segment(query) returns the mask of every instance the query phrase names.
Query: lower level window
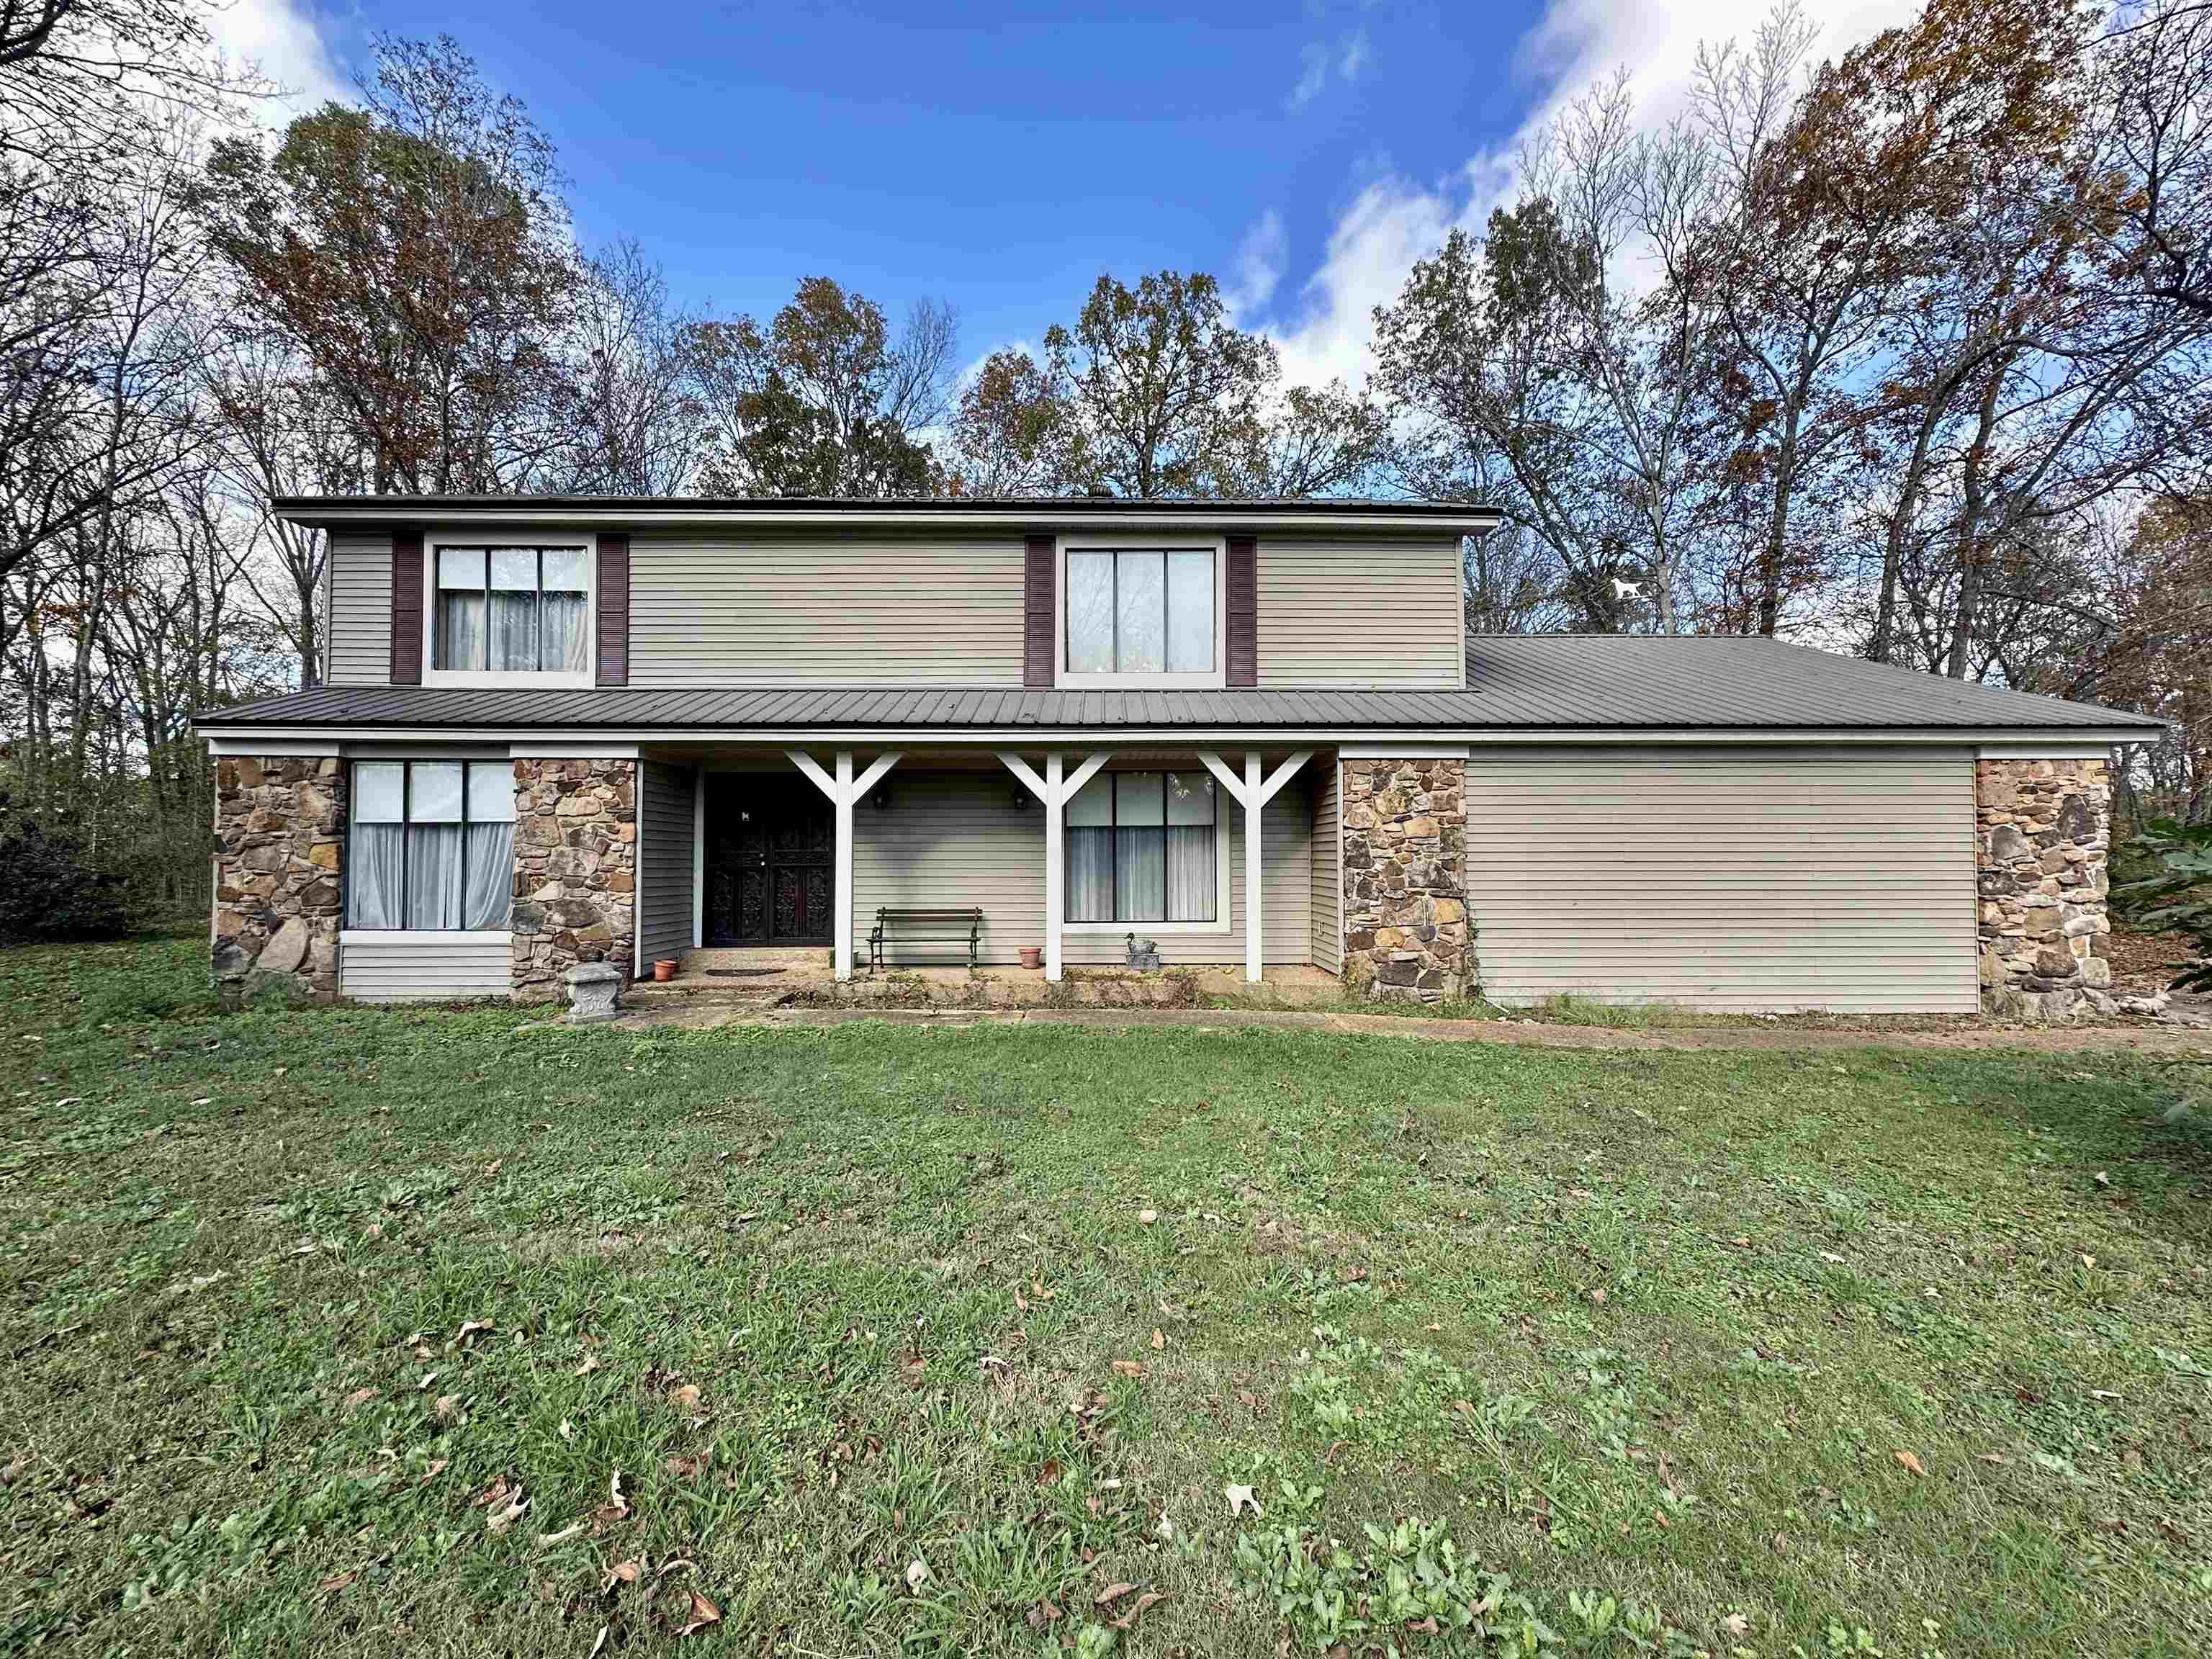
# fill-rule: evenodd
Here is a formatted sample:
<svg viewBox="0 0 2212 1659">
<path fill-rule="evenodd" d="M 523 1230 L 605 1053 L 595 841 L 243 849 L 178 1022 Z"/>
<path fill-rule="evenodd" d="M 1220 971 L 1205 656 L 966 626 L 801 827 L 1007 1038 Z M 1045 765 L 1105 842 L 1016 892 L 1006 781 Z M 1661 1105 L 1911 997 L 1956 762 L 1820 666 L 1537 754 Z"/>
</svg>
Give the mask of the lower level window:
<svg viewBox="0 0 2212 1659">
<path fill-rule="evenodd" d="M 507 762 L 357 762 L 354 763 L 349 840 L 346 860 L 346 927 L 357 929 L 505 931 L 509 926 L 514 878 L 514 775 Z"/>
<path fill-rule="evenodd" d="M 1218 896 L 1215 782 L 1209 775 L 1151 772 L 1099 773 L 1069 802 L 1066 811 L 1066 919 L 1070 921 L 1211 922 L 1217 919 Z"/>
</svg>

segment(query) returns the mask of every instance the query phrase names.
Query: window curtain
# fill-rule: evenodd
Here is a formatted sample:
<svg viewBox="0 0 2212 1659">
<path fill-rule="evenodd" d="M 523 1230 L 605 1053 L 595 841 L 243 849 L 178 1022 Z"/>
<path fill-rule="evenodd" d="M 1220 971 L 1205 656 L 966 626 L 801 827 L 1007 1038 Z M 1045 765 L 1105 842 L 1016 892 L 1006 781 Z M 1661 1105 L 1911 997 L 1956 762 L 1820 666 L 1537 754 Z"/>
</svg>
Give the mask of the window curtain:
<svg viewBox="0 0 2212 1659">
<path fill-rule="evenodd" d="M 586 555 L 583 550 L 548 548 L 541 550 L 543 592 L 540 608 L 541 653 L 538 666 L 548 672 L 582 672 L 586 665 L 588 605 Z"/>
<path fill-rule="evenodd" d="M 1066 557 L 1066 657 L 1069 672 L 1084 673 L 1111 672 L 1115 666 L 1114 556 L 1111 552 L 1070 552 Z"/>
<path fill-rule="evenodd" d="M 1166 776 L 1166 917 L 1176 921 L 1209 921 L 1215 919 L 1218 896 L 1214 781 L 1209 776 L 1171 774 Z"/>
<path fill-rule="evenodd" d="M 441 670 L 478 671 L 485 666 L 485 550 L 481 548 L 442 548 L 438 550 L 435 665 Z"/>
<path fill-rule="evenodd" d="M 506 931 L 509 928 L 514 878 L 514 823 L 471 823 L 466 830 L 466 885 L 463 901 L 465 928 L 481 931 Z"/>
<path fill-rule="evenodd" d="M 1167 555 L 1166 667 L 1170 673 L 1205 673 L 1212 671 L 1214 658 L 1214 556 L 1211 551 L 1176 551 Z"/>
<path fill-rule="evenodd" d="M 1066 833 L 1066 920 L 1072 921 L 1111 921 L 1114 918 L 1114 885 L 1111 775 L 1096 775 L 1067 805 Z"/>
<path fill-rule="evenodd" d="M 402 878 L 405 829 L 404 823 L 356 823 L 347 855 L 348 899 L 346 925 L 354 928 L 392 929 L 403 926 Z"/>
<path fill-rule="evenodd" d="M 532 548 L 496 548 L 490 550 L 490 582 L 488 664 L 491 670 L 513 672 L 532 671 L 538 667 L 538 552 Z"/>
<path fill-rule="evenodd" d="M 1160 672 L 1164 665 L 1166 646 L 1166 599 L 1164 553 L 1155 551 L 1122 551 L 1116 556 L 1115 635 L 1116 669 L 1122 673 Z"/>
<path fill-rule="evenodd" d="M 1156 773 L 1127 773 L 1115 775 L 1115 869 L 1117 921 L 1154 921 L 1166 920 L 1165 823 L 1163 795 L 1163 775 Z"/>
</svg>

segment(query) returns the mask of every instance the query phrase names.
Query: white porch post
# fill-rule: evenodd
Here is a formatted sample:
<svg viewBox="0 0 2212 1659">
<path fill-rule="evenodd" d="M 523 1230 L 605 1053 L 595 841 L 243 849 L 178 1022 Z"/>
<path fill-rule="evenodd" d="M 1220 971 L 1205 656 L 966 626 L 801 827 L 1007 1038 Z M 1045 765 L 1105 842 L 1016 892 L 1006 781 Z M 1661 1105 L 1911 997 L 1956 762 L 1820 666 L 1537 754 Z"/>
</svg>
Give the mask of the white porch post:
<svg viewBox="0 0 2212 1659">
<path fill-rule="evenodd" d="M 1310 750 L 1294 752 L 1262 781 L 1259 750 L 1246 751 L 1242 780 L 1226 766 L 1218 753 L 1201 751 L 1199 757 L 1232 799 L 1245 809 L 1244 842 L 1244 889 L 1247 981 L 1258 982 L 1262 980 L 1263 939 L 1262 889 L 1263 885 L 1262 837 L 1264 807 L 1310 757 Z"/>
<path fill-rule="evenodd" d="M 1096 774 L 1110 757 L 1105 750 L 1091 754 L 1071 772 L 1066 771 L 1064 751 L 1050 750 L 1045 755 L 1045 773 L 1042 778 L 1017 755 L 1002 750 L 998 758 L 1029 789 L 1046 814 L 1046 871 L 1044 964 L 1047 981 L 1055 983 L 1062 980 L 1065 896 L 1065 805 Z"/>
<path fill-rule="evenodd" d="M 852 750 L 836 751 L 834 776 L 828 774 L 804 750 L 787 750 L 787 757 L 831 799 L 836 826 L 834 975 L 839 981 L 851 979 L 854 968 L 853 903 L 854 850 L 854 810 L 856 800 L 865 795 L 902 757 L 898 751 L 881 755 L 855 778 Z"/>
</svg>

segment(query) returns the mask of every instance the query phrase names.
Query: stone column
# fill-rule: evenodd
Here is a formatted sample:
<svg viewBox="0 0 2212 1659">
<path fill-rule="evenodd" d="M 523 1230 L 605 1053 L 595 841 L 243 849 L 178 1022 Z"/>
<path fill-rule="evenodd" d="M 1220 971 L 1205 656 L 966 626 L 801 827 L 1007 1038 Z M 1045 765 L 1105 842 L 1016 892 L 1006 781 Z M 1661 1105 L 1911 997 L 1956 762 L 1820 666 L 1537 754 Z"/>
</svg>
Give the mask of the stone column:
<svg viewBox="0 0 2212 1659">
<path fill-rule="evenodd" d="M 1478 992 L 1470 945 L 1474 926 L 1466 908 L 1464 761 L 1409 758 L 1346 760 L 1342 811 L 1345 950 L 1346 983 L 1364 996 L 1435 1001 Z"/>
<path fill-rule="evenodd" d="M 325 1003 L 337 999 L 346 776 L 341 760 L 334 757 L 222 757 L 216 763 L 215 902 L 210 966 L 226 1000 L 235 1001 L 257 981 L 273 980 Z"/>
<path fill-rule="evenodd" d="M 565 972 L 580 962 L 605 961 L 628 978 L 634 964 L 636 872 L 636 762 L 627 759 L 517 759 L 514 763 L 516 792 L 515 897 L 512 924 L 512 992 L 517 1000 L 545 1000 L 562 996 Z"/>
<path fill-rule="evenodd" d="M 1984 1012 L 1997 1018 L 2057 1021 L 2113 1011 L 2104 942 L 2111 927 L 2107 914 L 2110 789 L 2107 763 L 2101 759 L 1980 759 L 1976 763 L 1979 973 Z"/>
</svg>

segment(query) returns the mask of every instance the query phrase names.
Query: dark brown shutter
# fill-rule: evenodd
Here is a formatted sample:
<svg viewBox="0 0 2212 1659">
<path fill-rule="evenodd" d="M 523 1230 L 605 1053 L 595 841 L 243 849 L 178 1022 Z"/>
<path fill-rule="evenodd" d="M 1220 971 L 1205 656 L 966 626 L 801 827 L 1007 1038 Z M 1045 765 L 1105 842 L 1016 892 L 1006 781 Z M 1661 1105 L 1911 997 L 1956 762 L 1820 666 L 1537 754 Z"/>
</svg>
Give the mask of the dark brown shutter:
<svg viewBox="0 0 2212 1659">
<path fill-rule="evenodd" d="M 600 535 L 598 539 L 598 660 L 597 684 L 602 686 L 625 686 L 628 683 L 630 565 L 629 538 L 625 535 Z"/>
<path fill-rule="evenodd" d="M 1233 537 L 1227 539 L 1225 684 L 1230 686 L 1255 686 L 1257 683 L 1256 629 L 1256 539 Z"/>
<path fill-rule="evenodd" d="M 390 653 L 390 681 L 396 685 L 417 685 L 422 682 L 424 566 L 424 538 L 419 530 L 394 532 L 393 542 Z"/>
<path fill-rule="evenodd" d="M 1026 538 L 1024 584 L 1024 686 L 1049 688 L 1055 684 L 1054 540 L 1051 536 L 1032 536 Z"/>
</svg>

